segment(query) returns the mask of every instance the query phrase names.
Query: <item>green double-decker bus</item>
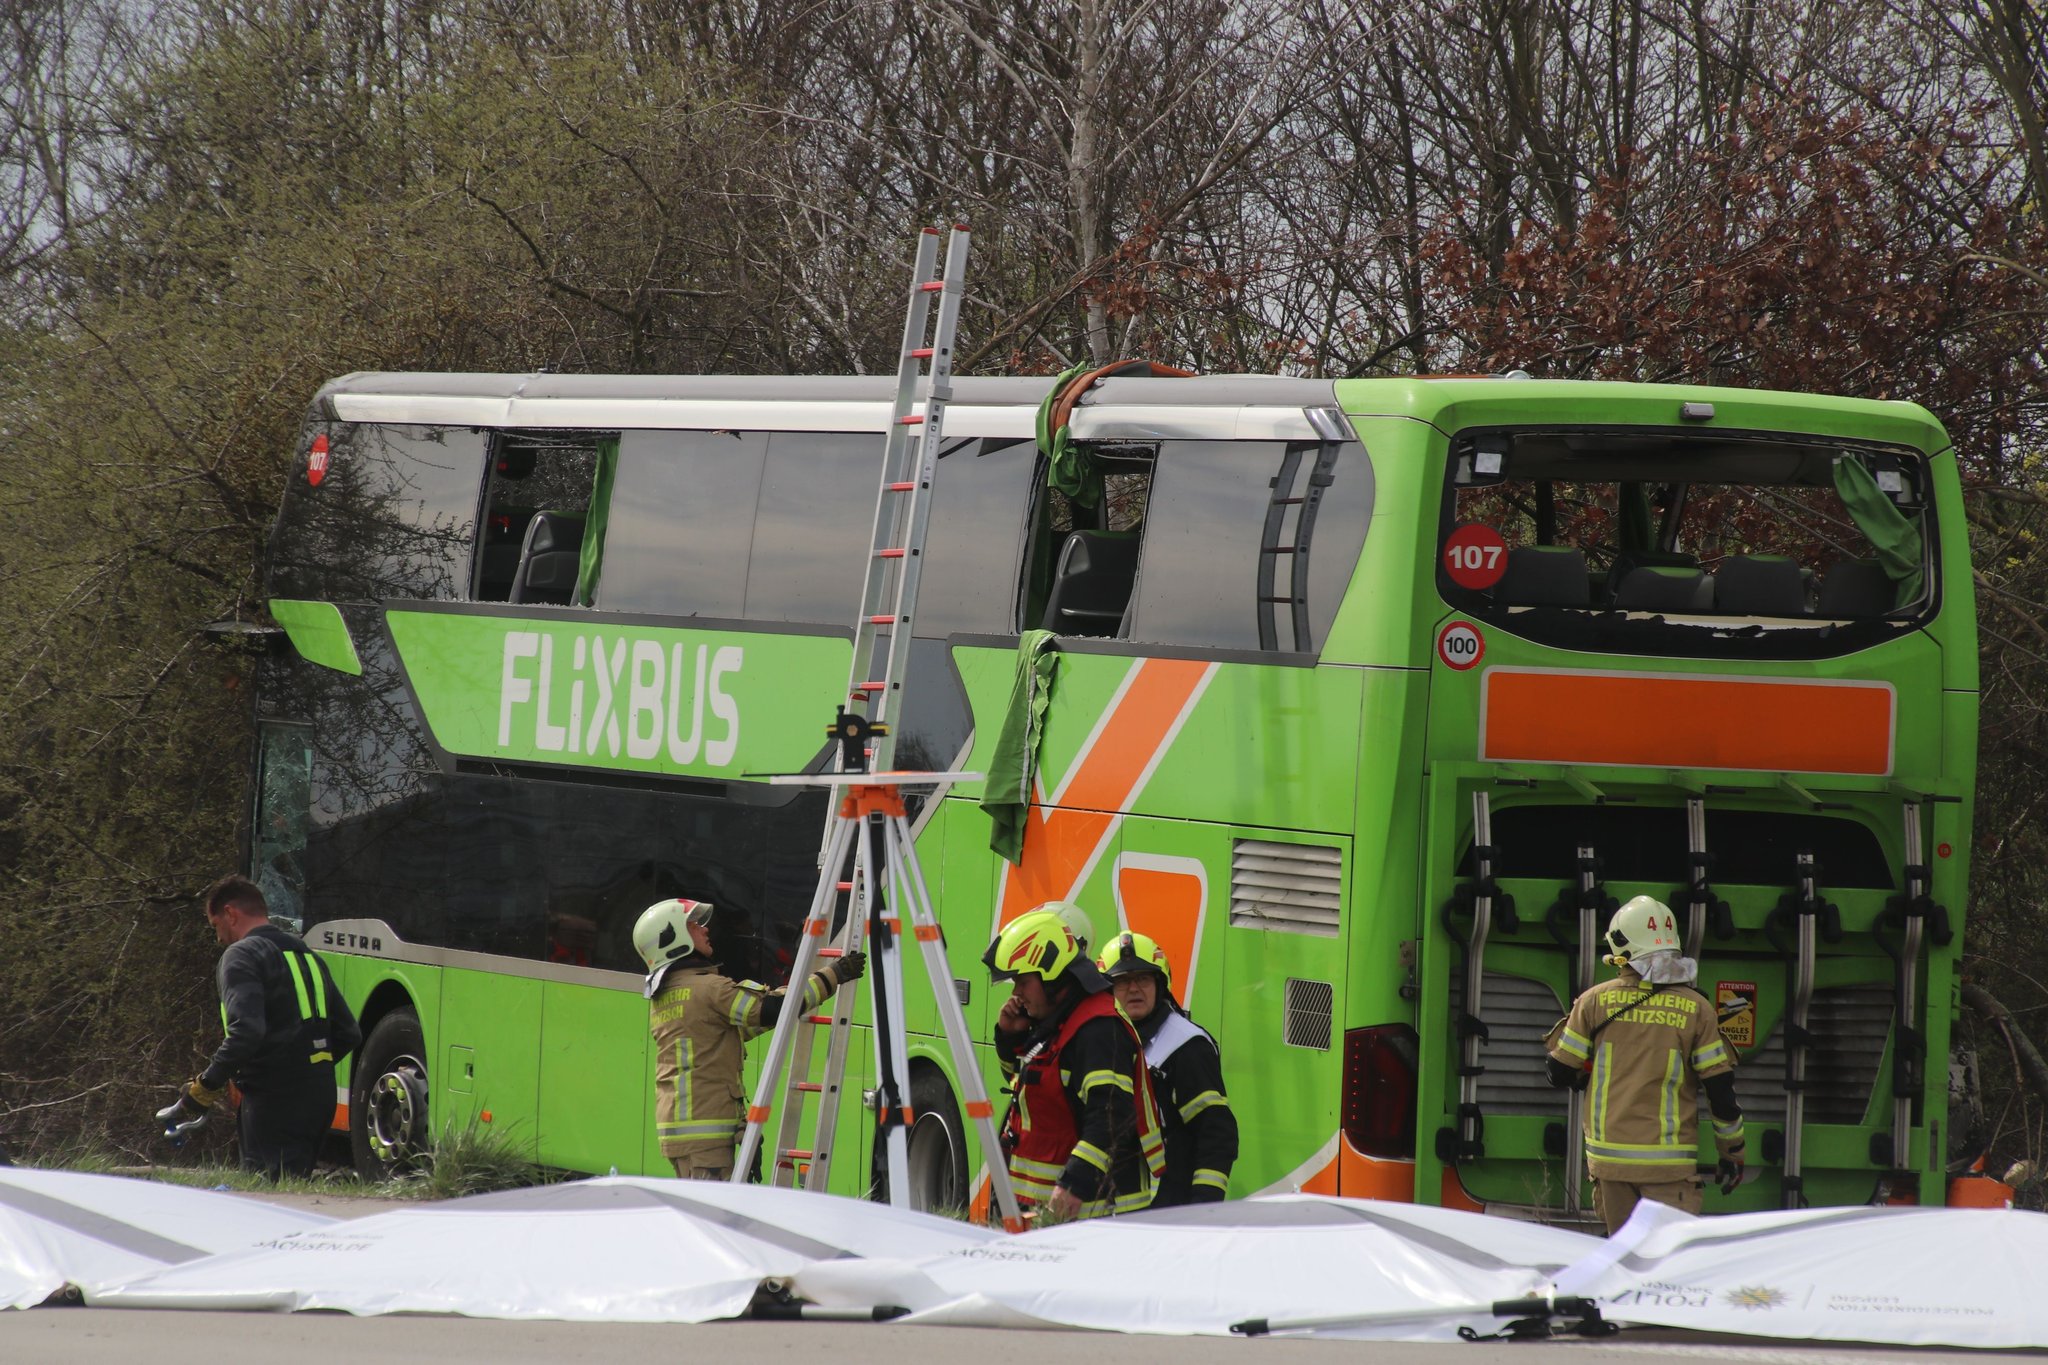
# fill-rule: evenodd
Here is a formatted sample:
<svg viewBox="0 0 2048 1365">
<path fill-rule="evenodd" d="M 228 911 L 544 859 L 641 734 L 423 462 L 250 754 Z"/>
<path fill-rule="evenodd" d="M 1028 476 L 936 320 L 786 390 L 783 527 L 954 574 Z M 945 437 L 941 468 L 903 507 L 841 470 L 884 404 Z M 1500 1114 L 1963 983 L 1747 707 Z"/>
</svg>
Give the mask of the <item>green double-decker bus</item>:
<svg viewBox="0 0 2048 1365">
<path fill-rule="evenodd" d="M 1179 999 L 1219 1038 L 1244 1145 L 1230 1194 L 1299 1189 L 1569 1217 L 1580 1147 L 1567 1095 L 1544 1084 L 1542 1035 L 1602 968 L 1594 944 L 1614 902 L 1649 892 L 1678 911 L 1737 1056 L 1754 1178 L 1707 1209 L 1945 1198 L 1949 1057 L 1978 717 L 1975 633 L 1956 459 L 1938 422 L 1915 405 L 1709 388 L 1539 381 L 1518 376 L 1321 381 L 1259 376 L 1105 379 L 1073 406 L 1056 470 L 1034 437 L 1046 380 L 960 379 L 946 412 L 897 758 L 902 767 L 986 772 L 1031 631 L 1052 631 L 1056 659 L 1017 862 L 996 856 L 978 782 L 919 801 L 913 826 L 970 1024 L 984 1037 L 999 1001 L 978 961 L 999 924 L 1047 899 L 1081 903 L 1101 938 L 1125 925 L 1163 944 Z M 827 765 L 826 727 L 845 682 L 892 390 L 888 379 L 355 374 L 328 383 L 313 402 L 269 552 L 269 609 L 280 630 L 260 666 L 250 862 L 275 907 L 327 953 L 367 1035 L 336 1109 L 365 1171 L 405 1160 L 446 1129 L 479 1126 L 564 1170 L 660 1173 L 644 1000 L 629 930 L 645 905 L 675 894 L 713 901 L 726 969 L 771 983 L 785 977 L 817 871 L 824 796 L 762 778 Z M 961 1120 L 956 1076 L 922 980 L 910 982 L 914 1198 L 931 1207 L 963 1204 L 986 1157 Z M 832 1188 L 873 1190 L 873 1114 L 846 1105 Z M 848 1085 L 872 1085 L 856 1045 Z"/>
</svg>

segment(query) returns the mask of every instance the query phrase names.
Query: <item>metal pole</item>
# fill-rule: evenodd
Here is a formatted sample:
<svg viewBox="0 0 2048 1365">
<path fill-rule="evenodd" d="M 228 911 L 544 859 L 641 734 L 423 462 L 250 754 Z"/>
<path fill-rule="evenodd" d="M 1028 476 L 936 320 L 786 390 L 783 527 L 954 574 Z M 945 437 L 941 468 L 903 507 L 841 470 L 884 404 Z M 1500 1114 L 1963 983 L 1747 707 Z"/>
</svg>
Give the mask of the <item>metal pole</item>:
<svg viewBox="0 0 2048 1365">
<path fill-rule="evenodd" d="M 1803 1136 L 1806 1069 L 1810 1039 L 1808 1024 L 1814 984 L 1817 951 L 1816 916 L 1818 911 L 1817 872 L 1813 853 L 1804 850 L 1796 856 L 1801 900 L 1797 911 L 1793 991 L 1786 1022 L 1786 1106 L 1782 1179 L 1784 1207 L 1803 1208 Z"/>
<path fill-rule="evenodd" d="M 904 1063 L 905 1040 L 902 1025 L 902 993 L 898 944 L 885 901 L 887 874 L 883 816 L 871 814 L 862 821 L 858 883 L 862 887 L 866 904 L 872 976 L 873 1029 L 876 1065 L 876 1109 L 893 1207 L 909 1207 L 907 1144 L 909 1109 Z"/>
<path fill-rule="evenodd" d="M 1901 1172 L 1913 1169 L 1910 1159 L 1913 1103 L 1916 1097 L 1908 1081 L 1916 1072 L 1906 1053 L 1916 1033 L 1917 969 L 1924 928 L 1922 902 L 1928 893 L 1923 840 L 1921 806 L 1908 800 L 1903 807 L 1905 873 L 1902 941 L 1896 976 L 1894 1044 L 1901 1062 L 1895 1069 L 1892 1135 L 1892 1166 Z"/>
<path fill-rule="evenodd" d="M 905 885 L 909 889 L 914 938 L 918 942 L 956 1070 L 965 1111 L 975 1124 L 990 1174 L 992 1198 L 1007 1229 L 1022 1230 L 1021 1213 L 1007 1169 L 991 1102 L 976 1061 L 973 1045 L 960 1001 L 954 993 L 943 942 L 908 822 L 904 817 L 891 817 L 893 851 L 900 857 L 906 869 Z"/>
<path fill-rule="evenodd" d="M 1702 947 L 1706 925 L 1709 890 L 1704 802 L 1703 798 L 1693 797 L 1686 801 L 1689 852 L 1691 863 L 1691 884 L 1694 895 L 1685 927 L 1684 955 L 1697 960 Z"/>
<path fill-rule="evenodd" d="M 1596 960 L 1595 953 L 1598 931 L 1594 900 L 1597 861 L 1594 848 L 1580 845 L 1577 850 L 1579 877 L 1578 949 L 1575 964 L 1574 1000 L 1592 986 Z M 1586 1095 L 1583 1090 L 1568 1091 L 1566 1131 L 1567 1145 L 1565 1188 L 1567 1208 L 1575 1213 L 1587 1208 L 1585 1187 L 1584 1122 Z"/>
<path fill-rule="evenodd" d="M 745 1183 L 759 1149 L 764 1125 L 772 1107 L 771 1102 L 796 1030 L 806 1026 L 800 1011 L 790 1006 L 799 1002 L 830 921 L 830 900 L 836 889 L 836 869 L 842 863 L 854 822 L 836 819 L 829 823 L 825 857 L 829 875 L 821 876 L 800 939 L 789 983 L 794 997 L 785 999 L 760 1073 L 730 1182 Z"/>
<path fill-rule="evenodd" d="M 1480 889 L 1473 902 L 1473 927 L 1465 963 L 1464 1014 L 1473 1021 L 1479 1020 L 1484 988 L 1485 950 L 1491 927 L 1494 900 L 1489 890 L 1493 868 L 1489 794 L 1482 789 L 1473 794 L 1475 857 L 1475 872 Z M 1461 1028 L 1459 1098 L 1459 1158 L 1483 1153 L 1483 1123 L 1479 1103 L 1479 1083 L 1484 1070 L 1482 1062 L 1482 1039 L 1476 1024 Z"/>
</svg>

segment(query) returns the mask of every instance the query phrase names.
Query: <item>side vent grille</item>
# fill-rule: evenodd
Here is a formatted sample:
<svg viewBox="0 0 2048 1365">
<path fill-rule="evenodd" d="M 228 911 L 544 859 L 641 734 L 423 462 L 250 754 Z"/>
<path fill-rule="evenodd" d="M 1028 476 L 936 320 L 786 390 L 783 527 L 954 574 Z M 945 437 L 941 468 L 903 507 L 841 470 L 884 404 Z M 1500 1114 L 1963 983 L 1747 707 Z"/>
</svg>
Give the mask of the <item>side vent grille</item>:
<svg viewBox="0 0 2048 1365">
<path fill-rule="evenodd" d="M 1562 1117 L 1566 1112 L 1566 1093 L 1547 1084 L 1543 1037 L 1566 1010 L 1552 985 L 1528 978 L 1488 970 L 1482 982 L 1482 1012 L 1490 1037 L 1479 1053 L 1485 1070 L 1478 1087 L 1479 1102 L 1487 1114 Z M 1454 1009 L 1463 1012 L 1463 971 L 1453 975 L 1451 995 Z"/>
<path fill-rule="evenodd" d="M 1339 932 L 1342 891 L 1342 851 L 1338 847 L 1236 839 L 1233 843 L 1229 922 L 1233 927 L 1295 932 L 1335 938 Z"/>
<path fill-rule="evenodd" d="M 1334 990 L 1330 983 L 1290 978 L 1285 981 L 1283 1000 L 1284 1008 L 1283 1041 L 1289 1046 L 1328 1051 L 1332 1042 Z"/>
<path fill-rule="evenodd" d="M 1882 1076 L 1882 1065 L 1893 1021 L 1892 987 L 1882 982 L 1817 988 L 1809 1012 L 1809 1026 L 1816 1039 L 1808 1056 L 1807 1123 L 1856 1125 L 1866 1122 Z M 1734 1085 L 1746 1118 L 1752 1123 L 1781 1124 L 1785 1115 L 1783 1018 L 1757 1049 L 1738 1054 Z"/>
</svg>

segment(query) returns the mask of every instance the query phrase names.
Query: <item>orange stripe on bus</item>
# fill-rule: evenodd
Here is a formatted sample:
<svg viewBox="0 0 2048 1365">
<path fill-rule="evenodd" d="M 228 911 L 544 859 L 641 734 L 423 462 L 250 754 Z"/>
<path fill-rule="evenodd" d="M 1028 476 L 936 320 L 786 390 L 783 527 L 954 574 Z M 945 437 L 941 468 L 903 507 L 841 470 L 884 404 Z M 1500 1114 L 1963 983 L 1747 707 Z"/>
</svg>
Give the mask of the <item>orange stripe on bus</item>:
<svg viewBox="0 0 2048 1365">
<path fill-rule="evenodd" d="M 1101 733 L 1060 795 L 1061 807 L 1115 811 L 1125 809 L 1137 783 L 1208 670 L 1207 662 L 1199 660 L 1146 659 L 1119 700 L 1114 722 Z"/>
<path fill-rule="evenodd" d="M 1120 866 L 1117 870 L 1117 896 L 1129 929 L 1152 938 L 1166 954 L 1176 998 L 1188 999 L 1206 903 L 1206 888 L 1202 878 L 1189 872 L 1137 866 Z M 1103 945 L 1108 945 L 1110 925 L 1097 929 Z"/>
<path fill-rule="evenodd" d="M 1490 760 L 1688 768 L 1887 775 L 1891 767 L 1896 696 L 1888 685 L 1621 674 L 1546 672 L 1494 669 L 1485 676 L 1481 758 Z"/>
<path fill-rule="evenodd" d="M 1037 903 L 1066 898 L 1080 873 L 1098 853 L 1179 719 L 1212 667 L 1201 660 L 1146 659 L 1140 663 L 1092 745 L 1076 757 L 1073 771 L 1054 808 L 1034 803 L 1027 812 L 1020 865 L 1005 868 L 997 929 Z"/>
</svg>

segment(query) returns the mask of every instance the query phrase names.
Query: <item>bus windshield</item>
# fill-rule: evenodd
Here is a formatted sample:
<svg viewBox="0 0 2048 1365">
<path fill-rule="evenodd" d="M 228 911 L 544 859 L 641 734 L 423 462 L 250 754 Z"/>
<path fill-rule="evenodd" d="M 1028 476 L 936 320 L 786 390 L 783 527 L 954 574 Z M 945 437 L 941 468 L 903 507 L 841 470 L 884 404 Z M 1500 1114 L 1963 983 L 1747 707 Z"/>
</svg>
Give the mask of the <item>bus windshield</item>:
<svg viewBox="0 0 2048 1365">
<path fill-rule="evenodd" d="M 1818 655 L 1862 648 L 1925 619 L 1936 598 L 1924 462 L 1916 451 L 1785 436 L 1670 433 L 1580 429 L 1467 431 L 1452 442 L 1438 562 L 1439 586 L 1449 604 L 1528 638 L 1569 647 L 1638 652 Z"/>
</svg>

